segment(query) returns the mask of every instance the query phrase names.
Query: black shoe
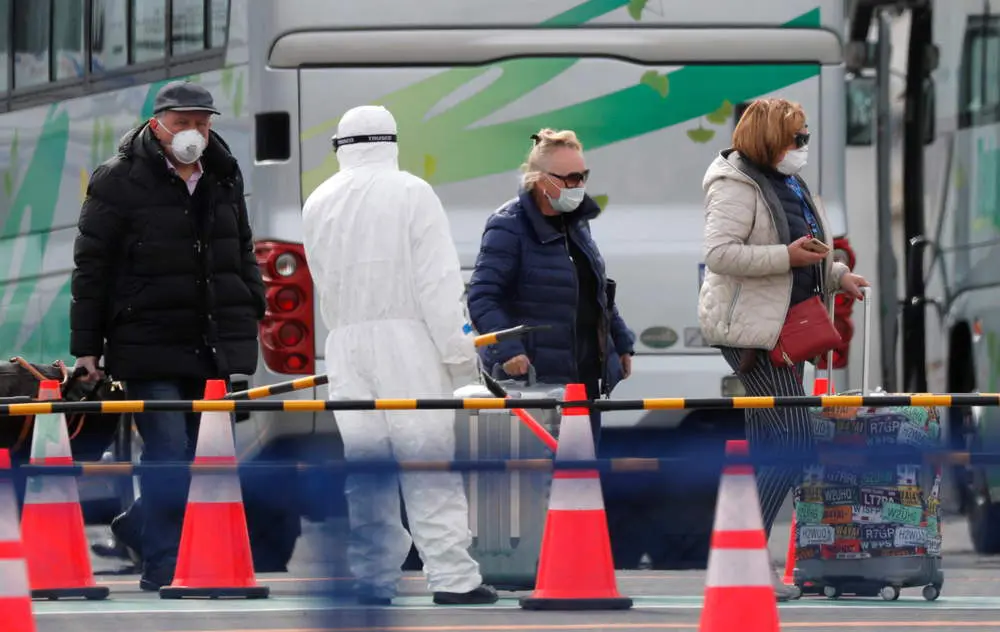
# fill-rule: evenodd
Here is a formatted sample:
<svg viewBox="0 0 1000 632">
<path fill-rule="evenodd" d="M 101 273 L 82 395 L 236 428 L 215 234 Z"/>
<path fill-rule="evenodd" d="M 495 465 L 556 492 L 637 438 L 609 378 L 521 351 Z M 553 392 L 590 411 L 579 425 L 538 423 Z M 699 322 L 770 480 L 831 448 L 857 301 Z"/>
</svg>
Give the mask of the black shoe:
<svg viewBox="0 0 1000 632">
<path fill-rule="evenodd" d="M 91 545 L 92 552 L 99 557 L 106 558 L 112 558 L 126 560 L 131 560 L 131 556 L 127 546 L 114 538 L 110 538 L 103 542 L 96 543 Z"/>
<path fill-rule="evenodd" d="M 153 592 L 158 591 L 161 587 L 170 585 L 173 580 L 173 573 L 172 569 L 160 568 L 146 568 L 143 571 L 139 584 L 142 591 Z"/>
<path fill-rule="evenodd" d="M 127 512 L 117 515 L 111 522 L 110 527 L 111 531 L 117 543 L 126 549 L 126 554 L 136 563 L 141 562 L 141 541 L 140 534 L 134 529 L 130 528 L 134 520 Z"/>
<path fill-rule="evenodd" d="M 491 586 L 484 584 L 471 591 L 465 593 L 435 592 L 433 595 L 433 602 L 438 605 L 479 605 L 492 604 L 497 602 L 499 598 L 496 590 Z"/>
</svg>

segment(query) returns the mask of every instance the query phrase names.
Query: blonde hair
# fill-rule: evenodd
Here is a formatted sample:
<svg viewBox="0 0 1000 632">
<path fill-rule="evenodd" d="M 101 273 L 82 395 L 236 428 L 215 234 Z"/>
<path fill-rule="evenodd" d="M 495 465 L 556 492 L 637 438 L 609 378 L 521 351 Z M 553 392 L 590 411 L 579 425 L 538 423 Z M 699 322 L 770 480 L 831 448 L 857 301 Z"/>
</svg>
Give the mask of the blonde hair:
<svg viewBox="0 0 1000 632">
<path fill-rule="evenodd" d="M 732 146 L 740 155 L 761 166 L 774 166 L 782 154 L 795 141 L 795 136 L 805 125 L 806 117 L 802 107 L 797 103 L 778 98 L 756 99 L 747 107 L 736 126 L 732 136 Z"/>
<path fill-rule="evenodd" d="M 547 128 L 543 128 L 531 136 L 534 145 L 528 155 L 526 161 L 521 167 L 523 173 L 522 184 L 526 190 L 532 190 L 534 186 L 545 173 L 542 164 L 553 151 L 560 148 L 567 148 L 582 152 L 583 147 L 574 131 L 570 130 L 559 131 Z"/>
</svg>

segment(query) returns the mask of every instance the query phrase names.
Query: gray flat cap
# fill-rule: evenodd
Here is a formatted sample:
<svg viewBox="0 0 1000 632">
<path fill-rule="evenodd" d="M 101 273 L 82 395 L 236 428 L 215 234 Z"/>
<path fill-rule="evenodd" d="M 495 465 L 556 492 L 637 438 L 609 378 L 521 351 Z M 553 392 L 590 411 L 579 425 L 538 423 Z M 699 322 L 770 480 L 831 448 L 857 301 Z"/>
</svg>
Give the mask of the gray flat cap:
<svg viewBox="0 0 1000 632">
<path fill-rule="evenodd" d="M 210 92 L 198 85 L 187 81 L 173 81 L 163 86 L 155 97 L 153 113 L 157 114 L 166 110 L 179 111 L 204 111 L 216 114 L 222 114 L 215 108 L 213 98 Z"/>
</svg>

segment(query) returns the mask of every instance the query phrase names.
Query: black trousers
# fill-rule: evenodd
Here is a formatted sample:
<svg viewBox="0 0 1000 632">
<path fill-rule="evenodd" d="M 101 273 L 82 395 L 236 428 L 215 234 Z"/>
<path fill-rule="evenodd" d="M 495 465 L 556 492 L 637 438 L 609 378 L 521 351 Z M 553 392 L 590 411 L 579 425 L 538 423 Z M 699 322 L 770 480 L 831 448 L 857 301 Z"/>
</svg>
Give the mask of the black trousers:
<svg viewBox="0 0 1000 632">
<path fill-rule="evenodd" d="M 808 408 L 745 409 L 745 428 L 748 442 L 751 450 L 771 451 L 780 450 L 798 454 L 811 452 L 814 448 L 812 423 Z M 802 381 L 802 365 L 792 368 L 775 366 L 764 351 L 758 351 L 757 361 L 752 369 L 740 375 L 738 371 L 741 361 L 742 349 L 722 347 L 721 351 L 728 364 L 737 372 L 741 381 L 749 396 L 804 396 Z M 769 538 L 774 521 L 789 492 L 802 483 L 803 471 L 801 465 L 760 467 L 756 474 L 756 478 L 765 532 Z"/>
<path fill-rule="evenodd" d="M 590 423 L 594 439 L 595 455 L 599 455 L 599 450 L 601 434 L 601 411 L 593 409 L 590 412 Z M 587 396 L 591 400 L 600 398 L 600 392 L 599 381 L 587 381 L 585 385 Z"/>
</svg>

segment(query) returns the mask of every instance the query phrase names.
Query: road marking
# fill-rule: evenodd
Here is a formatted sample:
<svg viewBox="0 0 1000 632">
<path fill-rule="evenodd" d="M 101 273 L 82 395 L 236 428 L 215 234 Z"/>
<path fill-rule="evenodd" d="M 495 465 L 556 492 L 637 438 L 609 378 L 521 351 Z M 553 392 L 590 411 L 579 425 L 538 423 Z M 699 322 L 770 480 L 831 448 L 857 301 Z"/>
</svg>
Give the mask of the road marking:
<svg viewBox="0 0 1000 632">
<path fill-rule="evenodd" d="M 257 581 L 263 585 L 271 583 L 303 583 L 326 582 L 343 582 L 354 581 L 353 577 L 304 577 L 270 576 L 265 574 L 256 576 Z M 683 579 L 687 580 L 693 577 L 692 573 L 674 572 L 663 572 L 655 575 L 621 575 L 617 578 L 622 582 L 637 581 L 657 581 Z M 139 575 L 132 576 L 128 579 L 116 579 L 102 580 L 109 575 L 98 574 L 98 578 L 102 579 L 99 584 L 109 586 L 121 586 L 138 585 Z M 400 580 L 409 582 L 426 581 L 422 575 L 404 575 Z M 1000 577 L 995 580 L 1000 582 Z M 970 579 L 967 581 L 979 581 Z M 957 579 L 952 581 L 963 581 Z"/>
<path fill-rule="evenodd" d="M 244 614 L 258 612 L 318 611 L 331 609 L 398 612 L 409 611 L 435 611 L 441 613 L 453 611 L 486 610 L 520 610 L 517 598 L 505 597 L 491 605 L 445 606 L 434 605 L 429 595 L 396 597 L 392 606 L 363 606 L 345 599 L 342 603 L 335 603 L 320 597 L 293 597 L 275 596 L 265 600 L 224 599 L 220 600 L 162 600 L 154 598 L 141 598 L 137 596 L 118 596 L 102 602 L 68 601 L 56 602 L 34 601 L 34 612 L 37 617 L 56 616 L 181 614 Z M 806 597 L 796 601 L 778 604 L 780 610 L 842 610 L 886 609 L 930 611 L 983 610 L 1000 611 L 1000 597 L 943 597 L 932 603 L 917 597 L 890 602 L 879 599 L 856 599 L 842 598 L 838 600 Z M 633 598 L 636 610 L 699 610 L 702 605 L 702 596 L 638 596 Z"/>
<path fill-rule="evenodd" d="M 607 630 L 698 630 L 700 625 L 693 623 L 581 623 L 579 624 L 563 624 L 469 625 L 384 626 L 357 628 L 287 628 L 283 629 L 263 628 L 215 630 L 191 630 L 185 632 L 371 632 L 375 630 L 382 632 L 524 632 Z M 781 629 L 826 629 L 849 628 L 927 628 L 936 627 L 1000 628 L 1000 621 L 985 622 L 981 621 L 860 621 L 852 622 L 832 621 L 830 622 L 781 622 Z"/>
</svg>

